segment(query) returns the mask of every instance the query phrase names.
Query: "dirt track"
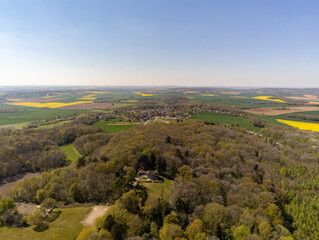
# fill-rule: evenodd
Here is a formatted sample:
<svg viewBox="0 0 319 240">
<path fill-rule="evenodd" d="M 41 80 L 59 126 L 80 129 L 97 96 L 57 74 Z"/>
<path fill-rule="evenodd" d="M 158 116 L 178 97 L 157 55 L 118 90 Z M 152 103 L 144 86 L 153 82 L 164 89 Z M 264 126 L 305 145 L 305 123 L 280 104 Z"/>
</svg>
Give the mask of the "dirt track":
<svg viewBox="0 0 319 240">
<path fill-rule="evenodd" d="M 92 227 L 94 226 L 94 222 L 96 218 L 104 216 L 109 208 L 111 208 L 108 206 L 95 206 L 91 209 L 93 210 L 80 222 L 85 226 Z"/>
<path fill-rule="evenodd" d="M 32 177 L 40 176 L 41 173 L 37 172 L 38 173 L 29 173 L 22 175 L 15 176 L 15 177 L 10 179 L 6 179 L 6 180 L 0 183 L 1 184 L 0 189 L 0 195 L 3 197 L 7 197 L 10 191 L 10 189 L 17 185 L 17 184 L 25 179 L 28 179 Z"/>
<path fill-rule="evenodd" d="M 277 108 L 260 108 L 245 110 L 247 112 L 255 114 L 273 115 L 277 115 L 291 113 L 297 112 L 314 111 L 319 111 L 319 107 L 290 107 L 287 109 L 281 110 Z"/>
</svg>

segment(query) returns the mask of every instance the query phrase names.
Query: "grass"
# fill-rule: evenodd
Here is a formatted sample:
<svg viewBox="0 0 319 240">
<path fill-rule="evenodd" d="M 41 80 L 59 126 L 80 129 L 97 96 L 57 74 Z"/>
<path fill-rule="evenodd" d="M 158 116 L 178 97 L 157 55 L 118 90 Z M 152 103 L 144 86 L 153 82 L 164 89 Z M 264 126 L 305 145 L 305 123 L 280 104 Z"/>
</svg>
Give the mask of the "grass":
<svg viewBox="0 0 319 240">
<path fill-rule="evenodd" d="M 257 127 L 255 127 L 250 123 L 249 122 L 247 118 L 241 117 L 232 116 L 227 114 L 220 114 L 214 113 L 200 112 L 200 113 L 192 115 L 189 119 L 197 119 L 209 121 L 220 124 L 224 124 L 237 125 L 238 123 L 239 127 L 241 127 L 251 131 L 258 131 L 261 129 Z"/>
<path fill-rule="evenodd" d="M 67 157 L 66 156 L 66 160 L 69 164 L 70 163 L 76 160 L 80 157 L 81 157 L 81 154 L 79 153 L 78 152 L 72 143 L 71 144 L 67 144 L 67 145 L 60 146 L 60 149 L 63 150 Z"/>
<path fill-rule="evenodd" d="M 128 129 L 136 125 L 130 124 L 114 124 L 120 121 L 120 119 L 112 119 L 108 121 L 100 121 L 93 124 L 93 126 L 100 127 L 104 128 L 104 132 L 109 133 L 111 133 L 123 131 Z"/>
<path fill-rule="evenodd" d="M 8 239 L 23 240 L 27 239 L 38 240 L 45 240 L 49 239 L 52 240 L 56 239 L 71 240 L 75 239 L 82 229 L 83 225 L 79 222 L 91 211 L 91 207 L 75 207 L 71 208 L 60 209 L 62 212 L 58 218 L 53 222 L 49 223 L 49 229 L 42 232 L 38 232 L 34 231 L 32 226 L 25 228 L 20 228 L 0 227 L 0 239 Z"/>
<path fill-rule="evenodd" d="M 133 102 L 121 102 L 119 103 L 115 103 L 111 106 L 108 108 L 112 109 L 131 106 L 135 103 Z"/>
<path fill-rule="evenodd" d="M 172 181 L 163 177 L 164 181 L 163 183 L 156 183 L 148 182 L 144 182 L 141 184 L 147 188 L 147 191 L 150 198 L 151 199 L 155 199 L 163 197 L 166 201 L 169 201 L 171 187 L 172 185 Z"/>
</svg>

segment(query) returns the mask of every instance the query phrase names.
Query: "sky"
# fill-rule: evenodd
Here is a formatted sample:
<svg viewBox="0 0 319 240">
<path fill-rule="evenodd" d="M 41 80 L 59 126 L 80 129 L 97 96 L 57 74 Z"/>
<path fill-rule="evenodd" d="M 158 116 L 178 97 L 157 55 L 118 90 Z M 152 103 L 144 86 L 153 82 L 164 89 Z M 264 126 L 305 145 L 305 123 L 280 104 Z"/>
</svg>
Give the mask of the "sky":
<svg viewBox="0 0 319 240">
<path fill-rule="evenodd" d="M 105 86 L 134 85 L 156 86 L 161 85 L 235 87 L 319 87 L 319 1 L 315 0 L 218 0 L 53 0 L 0 0 L 0 85 L 101 85 Z"/>
</svg>

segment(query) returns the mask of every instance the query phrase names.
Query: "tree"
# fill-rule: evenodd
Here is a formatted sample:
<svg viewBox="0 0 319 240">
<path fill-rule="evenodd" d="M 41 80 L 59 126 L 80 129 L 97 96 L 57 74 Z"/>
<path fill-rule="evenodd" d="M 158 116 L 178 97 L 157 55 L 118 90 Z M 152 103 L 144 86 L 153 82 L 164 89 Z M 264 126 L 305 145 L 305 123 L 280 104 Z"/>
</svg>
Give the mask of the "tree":
<svg viewBox="0 0 319 240">
<path fill-rule="evenodd" d="M 242 225 L 237 227 L 236 226 L 235 232 L 234 230 L 233 236 L 235 240 L 241 240 L 246 239 L 246 238 L 250 233 L 250 228 L 249 230 L 246 226 Z"/>
<path fill-rule="evenodd" d="M 53 209 L 57 207 L 57 203 L 54 199 L 50 198 L 46 198 L 41 204 L 41 208 L 48 209 L 49 211 L 49 213 L 51 213 Z"/>
<path fill-rule="evenodd" d="M 43 231 L 48 228 L 48 226 L 45 222 L 45 219 L 44 214 L 42 210 L 38 208 L 39 209 L 34 210 L 31 214 L 30 213 L 27 220 L 30 225 L 35 225 L 34 231 Z"/>
<path fill-rule="evenodd" d="M 195 219 L 191 224 L 187 226 L 185 234 L 188 238 L 190 240 L 205 240 L 206 238 L 206 234 L 204 231 L 204 223 L 199 219 Z"/>
<path fill-rule="evenodd" d="M 163 240 L 174 240 L 176 238 L 181 237 L 183 236 L 183 232 L 182 228 L 178 225 L 174 223 L 170 223 L 172 224 L 164 224 L 163 228 L 159 231 L 160 239 Z"/>
</svg>

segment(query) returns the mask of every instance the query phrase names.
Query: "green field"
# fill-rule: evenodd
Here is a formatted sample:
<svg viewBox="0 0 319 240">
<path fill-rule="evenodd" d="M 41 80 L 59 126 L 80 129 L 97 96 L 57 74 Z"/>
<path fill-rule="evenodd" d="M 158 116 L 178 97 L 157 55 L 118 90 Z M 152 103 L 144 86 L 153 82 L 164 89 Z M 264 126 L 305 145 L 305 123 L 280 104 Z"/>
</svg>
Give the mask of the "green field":
<svg viewBox="0 0 319 240">
<path fill-rule="evenodd" d="M 62 212 L 55 222 L 49 223 L 49 229 L 42 232 L 38 232 L 34 231 L 32 226 L 25 228 L 0 227 L 0 239 L 29 240 L 48 240 L 48 239 L 52 240 L 56 239 L 71 240 L 75 239 L 82 230 L 83 226 L 80 222 L 85 216 L 87 214 L 91 211 L 91 207 L 75 207 L 71 208 L 60 209 Z"/>
<path fill-rule="evenodd" d="M 89 111 L 87 110 L 82 110 L 60 109 L 42 109 L 36 108 L 24 107 L 25 111 L 21 111 L 12 113 L 0 113 L 0 125 L 6 125 L 20 123 L 30 122 L 34 121 L 43 120 L 53 117 L 64 116 L 71 115 L 77 113 L 85 113 Z"/>
<path fill-rule="evenodd" d="M 185 94 L 185 96 L 189 98 L 191 100 L 198 100 L 204 103 L 210 103 L 221 104 L 242 108 L 250 108 L 271 107 L 286 107 L 289 105 L 285 103 L 284 103 L 255 99 L 250 97 L 244 98 L 240 98 L 241 96 L 226 95 L 222 94 L 215 96 L 203 96 L 199 94 Z"/>
<path fill-rule="evenodd" d="M 237 125 L 238 123 L 238 126 L 246 129 L 252 131 L 258 131 L 261 129 L 257 127 L 255 127 L 250 123 L 249 122 L 247 118 L 241 117 L 232 116 L 227 114 L 220 114 L 214 113 L 200 112 L 200 113 L 192 115 L 189 119 L 197 119 L 214 122 L 214 123 L 223 124 Z"/>
<path fill-rule="evenodd" d="M 80 157 L 81 157 L 81 155 L 76 149 L 73 144 L 69 144 L 61 146 L 60 145 L 60 149 L 62 149 L 66 155 L 66 160 L 69 164 L 70 163 L 76 160 Z"/>
<path fill-rule="evenodd" d="M 109 133 L 119 132 L 125 130 L 126 130 L 136 125 L 130 124 L 114 124 L 120 121 L 120 119 L 112 119 L 108 121 L 100 121 L 93 124 L 93 126 L 100 127 L 102 127 L 104 130 L 104 132 Z"/>
<path fill-rule="evenodd" d="M 164 178 L 163 177 L 164 181 L 163 183 L 148 182 L 144 182 L 141 184 L 147 188 L 147 191 L 150 198 L 151 199 L 155 199 L 163 197 L 165 200 L 169 201 L 171 187 L 172 185 L 172 181 L 168 179 Z"/>
</svg>

